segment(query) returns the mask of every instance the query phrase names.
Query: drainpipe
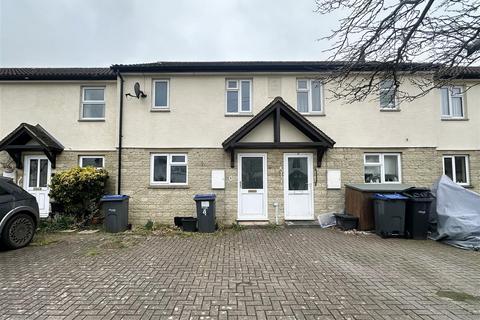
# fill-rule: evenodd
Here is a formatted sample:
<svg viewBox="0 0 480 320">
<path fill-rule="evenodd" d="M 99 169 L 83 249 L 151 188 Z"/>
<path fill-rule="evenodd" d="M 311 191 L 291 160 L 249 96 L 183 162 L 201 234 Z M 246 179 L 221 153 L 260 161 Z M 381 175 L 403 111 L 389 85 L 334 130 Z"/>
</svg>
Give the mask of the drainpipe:
<svg viewBox="0 0 480 320">
<path fill-rule="evenodd" d="M 279 204 L 276 202 L 274 202 L 273 205 L 275 209 L 275 224 L 278 225 L 279 225 L 279 216 L 278 218 L 279 212 Z"/>
<path fill-rule="evenodd" d="M 121 195 L 121 180 L 122 158 L 122 149 L 123 127 L 123 90 L 124 80 L 119 70 L 118 69 L 116 73 L 118 78 L 120 78 L 120 94 L 119 99 L 120 97 L 119 106 L 119 125 L 118 140 L 119 138 L 118 147 L 118 161 L 117 165 L 118 169 L 117 176 L 117 194 Z"/>
</svg>

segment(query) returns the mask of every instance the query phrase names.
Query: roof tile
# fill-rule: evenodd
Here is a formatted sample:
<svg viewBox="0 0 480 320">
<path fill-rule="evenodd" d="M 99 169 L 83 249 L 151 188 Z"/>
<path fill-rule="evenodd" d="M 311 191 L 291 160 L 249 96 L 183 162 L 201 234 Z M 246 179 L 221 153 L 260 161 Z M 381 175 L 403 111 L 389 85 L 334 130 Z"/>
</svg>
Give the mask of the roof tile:
<svg viewBox="0 0 480 320">
<path fill-rule="evenodd" d="M 116 79 L 115 72 L 110 68 L 0 68 L 0 80 L 112 80 Z"/>
</svg>

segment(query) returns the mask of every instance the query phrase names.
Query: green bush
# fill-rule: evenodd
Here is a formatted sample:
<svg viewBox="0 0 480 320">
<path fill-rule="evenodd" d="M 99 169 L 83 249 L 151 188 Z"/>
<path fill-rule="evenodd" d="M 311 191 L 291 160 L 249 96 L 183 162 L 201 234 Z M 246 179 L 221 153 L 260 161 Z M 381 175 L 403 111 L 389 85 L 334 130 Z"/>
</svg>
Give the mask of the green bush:
<svg viewBox="0 0 480 320">
<path fill-rule="evenodd" d="M 84 222 L 98 212 L 98 203 L 102 195 L 105 195 L 105 188 L 108 177 L 107 171 L 90 167 L 82 168 L 76 167 L 68 170 L 56 173 L 51 180 L 49 196 L 56 202 L 63 206 L 65 214 L 74 216 L 78 222 Z"/>
</svg>

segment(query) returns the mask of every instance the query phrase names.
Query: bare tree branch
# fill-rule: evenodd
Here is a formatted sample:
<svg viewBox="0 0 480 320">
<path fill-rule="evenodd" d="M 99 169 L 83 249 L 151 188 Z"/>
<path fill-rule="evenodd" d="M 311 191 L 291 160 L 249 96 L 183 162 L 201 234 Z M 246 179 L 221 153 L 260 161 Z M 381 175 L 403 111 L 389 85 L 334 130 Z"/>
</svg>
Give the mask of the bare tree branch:
<svg viewBox="0 0 480 320">
<path fill-rule="evenodd" d="M 339 62 L 335 71 L 322 81 L 335 83 L 334 98 L 352 102 L 378 95 L 378 88 L 382 80 L 392 79 L 395 92 L 399 99 L 411 101 L 424 95 L 433 89 L 450 84 L 467 72 L 469 67 L 480 62 L 480 1 L 474 0 L 316 0 L 316 11 L 320 14 L 337 13 L 346 17 L 339 19 L 339 27 L 333 29 L 329 35 L 323 39 L 331 42 L 330 59 Z M 401 90 L 408 81 L 420 90 L 414 93 Z"/>
</svg>

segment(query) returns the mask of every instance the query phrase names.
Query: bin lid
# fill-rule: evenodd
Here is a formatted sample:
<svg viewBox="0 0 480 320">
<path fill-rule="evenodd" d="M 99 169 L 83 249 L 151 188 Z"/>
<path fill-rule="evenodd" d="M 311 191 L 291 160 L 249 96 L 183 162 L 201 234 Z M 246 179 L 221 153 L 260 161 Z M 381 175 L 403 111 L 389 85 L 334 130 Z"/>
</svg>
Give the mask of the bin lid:
<svg viewBox="0 0 480 320">
<path fill-rule="evenodd" d="M 104 195 L 100 200 L 101 202 L 116 201 L 122 201 L 127 199 L 130 197 L 127 195 Z"/>
<path fill-rule="evenodd" d="M 423 188 L 413 187 L 403 191 L 402 194 L 403 194 L 410 198 L 421 199 L 430 199 L 434 198 L 433 194 L 431 193 L 430 189 L 426 188 Z"/>
<path fill-rule="evenodd" d="M 349 214 L 343 213 L 334 213 L 334 216 L 337 218 L 345 220 L 358 220 L 359 218 L 355 216 Z"/>
<path fill-rule="evenodd" d="M 196 201 L 211 201 L 216 199 L 216 194 L 196 194 L 193 199 Z"/>
<path fill-rule="evenodd" d="M 373 197 L 374 199 L 381 200 L 406 200 L 409 198 L 405 196 L 398 193 L 388 194 L 384 194 L 376 193 Z"/>
</svg>

